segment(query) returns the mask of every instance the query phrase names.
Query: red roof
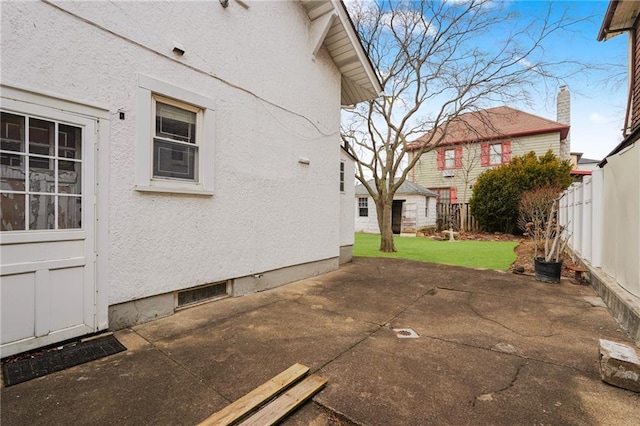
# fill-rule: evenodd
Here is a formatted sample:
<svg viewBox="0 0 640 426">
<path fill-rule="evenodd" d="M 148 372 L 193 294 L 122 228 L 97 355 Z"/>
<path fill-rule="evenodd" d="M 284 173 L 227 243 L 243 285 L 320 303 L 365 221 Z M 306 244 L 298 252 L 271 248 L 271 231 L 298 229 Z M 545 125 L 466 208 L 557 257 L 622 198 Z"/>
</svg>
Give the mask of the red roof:
<svg viewBox="0 0 640 426">
<path fill-rule="evenodd" d="M 592 175 L 592 171 L 586 170 L 573 170 L 569 173 L 572 175 L 580 175 L 587 176 Z"/>
<path fill-rule="evenodd" d="M 505 106 L 476 111 L 460 115 L 449 123 L 444 136 L 440 143 L 446 145 L 502 139 L 555 132 L 560 132 L 560 139 L 566 139 L 570 126 Z M 414 141 L 411 148 L 418 149 L 417 143 L 429 140 L 431 131 Z M 431 141 L 436 142 L 437 137 Z"/>
</svg>

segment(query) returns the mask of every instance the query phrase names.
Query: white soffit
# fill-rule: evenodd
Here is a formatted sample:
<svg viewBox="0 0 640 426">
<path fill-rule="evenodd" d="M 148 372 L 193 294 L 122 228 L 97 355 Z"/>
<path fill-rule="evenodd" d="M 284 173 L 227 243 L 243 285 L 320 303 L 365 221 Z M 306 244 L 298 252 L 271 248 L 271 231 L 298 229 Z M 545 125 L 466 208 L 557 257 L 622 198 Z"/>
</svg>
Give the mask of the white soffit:
<svg viewBox="0 0 640 426">
<path fill-rule="evenodd" d="M 607 40 L 632 29 L 638 16 L 640 13 L 640 1 L 635 1 L 623 0 L 621 1 L 611 1 L 608 7 L 598 38 L 598 41 Z"/>
<path fill-rule="evenodd" d="M 371 64 L 362 46 L 354 28 L 342 3 L 338 0 L 301 0 L 311 22 L 318 27 L 317 33 L 323 38 L 322 42 L 327 49 L 342 76 L 341 101 L 342 105 L 353 105 L 359 102 L 372 99 L 380 95 L 382 91 L 379 81 Z M 327 19 L 331 14 L 335 15 L 333 19 Z M 322 27 L 326 25 L 328 29 Z"/>
</svg>

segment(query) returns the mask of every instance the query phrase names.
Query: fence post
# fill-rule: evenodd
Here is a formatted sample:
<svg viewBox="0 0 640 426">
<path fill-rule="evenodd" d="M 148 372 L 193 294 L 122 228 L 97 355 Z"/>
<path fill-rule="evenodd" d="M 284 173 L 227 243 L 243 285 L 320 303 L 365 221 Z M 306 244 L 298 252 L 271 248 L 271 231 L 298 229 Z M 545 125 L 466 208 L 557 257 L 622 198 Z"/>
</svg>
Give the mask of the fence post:
<svg viewBox="0 0 640 426">
<path fill-rule="evenodd" d="M 592 227 L 591 231 L 592 235 L 592 256 L 591 265 L 598 268 L 602 267 L 603 235 L 604 220 L 603 215 L 604 204 L 603 203 L 604 171 L 600 168 L 592 171 L 592 201 L 591 205 L 592 217 Z"/>
<path fill-rule="evenodd" d="M 568 246 L 574 249 L 574 223 L 573 219 L 574 213 L 574 189 L 571 185 L 567 190 L 567 230 L 569 234 L 568 241 Z"/>
<path fill-rule="evenodd" d="M 582 236 L 582 258 L 587 261 L 591 262 L 592 256 L 592 196 L 592 180 L 591 176 L 585 176 L 583 180 L 583 198 L 582 221 L 582 228 L 581 232 Z"/>
<path fill-rule="evenodd" d="M 583 198 L 583 184 L 579 183 L 575 183 L 571 185 L 574 186 L 574 224 L 573 229 L 575 237 L 573 242 L 574 244 L 574 250 L 577 254 L 582 255 L 582 220 Z"/>
</svg>

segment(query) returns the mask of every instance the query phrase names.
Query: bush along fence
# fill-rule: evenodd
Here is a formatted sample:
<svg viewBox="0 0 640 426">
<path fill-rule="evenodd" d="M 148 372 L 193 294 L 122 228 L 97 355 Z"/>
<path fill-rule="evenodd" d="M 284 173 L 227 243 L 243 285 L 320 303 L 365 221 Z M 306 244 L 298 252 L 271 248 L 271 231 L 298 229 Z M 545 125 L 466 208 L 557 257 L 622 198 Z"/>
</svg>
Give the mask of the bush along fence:
<svg viewBox="0 0 640 426">
<path fill-rule="evenodd" d="M 446 230 L 452 227 L 454 231 L 459 231 L 463 228 L 461 226 L 464 215 L 464 230 L 474 232 L 480 230 L 480 226 L 474 217 L 471 215 L 469 203 L 438 203 L 436 207 L 437 213 L 437 230 L 439 231 Z"/>
</svg>

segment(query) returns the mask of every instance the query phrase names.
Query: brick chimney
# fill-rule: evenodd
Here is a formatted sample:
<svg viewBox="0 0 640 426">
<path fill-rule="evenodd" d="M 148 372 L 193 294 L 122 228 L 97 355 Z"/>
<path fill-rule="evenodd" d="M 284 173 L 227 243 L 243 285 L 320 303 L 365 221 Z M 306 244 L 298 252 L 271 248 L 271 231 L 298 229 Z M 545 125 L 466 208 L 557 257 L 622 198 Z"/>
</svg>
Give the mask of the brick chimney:
<svg viewBox="0 0 640 426">
<path fill-rule="evenodd" d="M 557 96 L 557 122 L 568 125 L 570 125 L 570 118 L 571 114 L 570 107 L 570 93 L 564 84 L 561 88 Z M 570 130 L 565 139 L 560 141 L 560 159 L 570 159 Z"/>
</svg>

